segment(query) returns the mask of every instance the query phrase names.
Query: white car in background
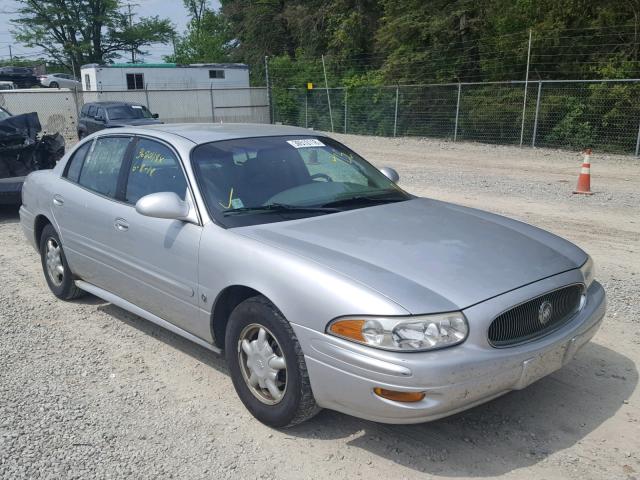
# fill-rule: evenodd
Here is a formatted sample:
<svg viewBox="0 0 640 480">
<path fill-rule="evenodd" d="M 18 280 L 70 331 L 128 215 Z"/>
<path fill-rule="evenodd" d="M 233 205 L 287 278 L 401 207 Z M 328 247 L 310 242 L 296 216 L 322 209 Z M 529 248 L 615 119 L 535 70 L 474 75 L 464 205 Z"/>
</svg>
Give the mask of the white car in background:
<svg viewBox="0 0 640 480">
<path fill-rule="evenodd" d="M 38 77 L 42 86 L 46 87 L 55 88 L 68 88 L 72 89 L 76 88 L 81 89 L 81 82 L 79 81 L 73 76 L 69 74 L 59 73 L 49 74 Z"/>
<path fill-rule="evenodd" d="M 13 90 L 17 88 L 15 84 L 13 82 L 9 81 L 0 81 L 0 90 Z"/>
</svg>

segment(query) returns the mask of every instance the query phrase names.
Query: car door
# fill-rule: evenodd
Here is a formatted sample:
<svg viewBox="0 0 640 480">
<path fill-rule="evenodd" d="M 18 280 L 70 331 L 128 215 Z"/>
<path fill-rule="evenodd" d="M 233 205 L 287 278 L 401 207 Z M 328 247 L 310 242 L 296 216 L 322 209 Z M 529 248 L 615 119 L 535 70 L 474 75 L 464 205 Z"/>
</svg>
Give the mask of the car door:
<svg viewBox="0 0 640 480">
<path fill-rule="evenodd" d="M 106 115 L 105 109 L 102 107 L 98 107 L 96 113 L 94 120 L 94 126 L 95 130 L 93 131 L 98 131 L 103 129 L 106 128 L 105 126 L 107 118 Z"/>
<path fill-rule="evenodd" d="M 175 192 L 183 201 L 191 198 L 186 178 L 178 154 L 167 144 L 157 139 L 139 136 L 123 168 L 123 187 L 119 197 L 122 202 L 113 211 L 110 246 L 118 252 L 118 257 L 115 261 L 126 287 L 120 290 L 120 296 L 134 304 L 172 323 L 197 336 L 206 337 L 209 333 L 209 324 L 199 321 L 198 294 L 198 252 L 202 226 L 184 221 L 146 217 L 136 212 L 135 203 L 145 195 L 160 192 Z"/>
<path fill-rule="evenodd" d="M 52 200 L 54 215 L 64 247 L 66 256 L 72 272 L 84 280 L 112 292 L 121 291 L 123 279 L 116 267 L 120 252 L 112 245 L 114 226 L 113 218 L 117 217 L 120 211 L 121 204 L 116 198 L 122 165 L 128 150 L 132 147 L 133 137 L 129 135 L 103 136 L 94 140 L 86 141 L 77 149 L 65 167 L 61 181 L 57 182 Z"/>
<path fill-rule="evenodd" d="M 61 75 L 57 75 L 57 82 L 58 80 L 60 86 L 64 88 L 73 88 L 73 86 L 69 80 L 69 76 L 65 74 L 59 74 Z"/>
<path fill-rule="evenodd" d="M 95 105 L 90 105 L 87 111 L 87 114 L 84 120 L 87 132 L 87 134 L 91 134 L 97 131 L 94 117 L 95 117 L 98 107 Z"/>
</svg>

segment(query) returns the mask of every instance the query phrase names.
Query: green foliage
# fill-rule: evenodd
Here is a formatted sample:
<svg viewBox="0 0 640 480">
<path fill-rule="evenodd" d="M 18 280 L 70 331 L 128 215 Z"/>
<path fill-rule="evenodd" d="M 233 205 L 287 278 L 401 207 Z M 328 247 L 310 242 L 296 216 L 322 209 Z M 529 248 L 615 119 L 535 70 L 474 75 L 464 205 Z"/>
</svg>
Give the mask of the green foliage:
<svg viewBox="0 0 640 480">
<path fill-rule="evenodd" d="M 567 100 L 568 108 L 565 114 L 555 125 L 549 134 L 545 137 L 546 143 L 553 145 L 562 145 L 580 149 L 589 146 L 593 146 L 593 138 L 594 130 L 592 125 L 585 119 L 586 107 L 584 103 L 574 97 Z"/>
<path fill-rule="evenodd" d="M 156 17 L 141 18 L 132 24 L 128 15 L 122 10 L 123 4 L 117 0 L 16 0 L 18 7 L 18 17 L 13 21 L 15 28 L 15 39 L 30 47 L 39 47 L 54 61 L 77 73 L 81 65 L 87 63 L 105 63 L 117 58 L 127 51 L 140 56 L 146 53 L 143 48 L 153 43 L 165 43 L 171 39 L 173 28 L 169 20 Z"/>
<path fill-rule="evenodd" d="M 228 45 L 230 41 L 229 26 L 224 17 L 205 7 L 200 13 L 198 17 L 192 17 L 184 36 L 174 39 L 175 54 L 165 57 L 165 61 L 182 64 L 218 62 L 224 62 L 229 60 Z"/>
</svg>

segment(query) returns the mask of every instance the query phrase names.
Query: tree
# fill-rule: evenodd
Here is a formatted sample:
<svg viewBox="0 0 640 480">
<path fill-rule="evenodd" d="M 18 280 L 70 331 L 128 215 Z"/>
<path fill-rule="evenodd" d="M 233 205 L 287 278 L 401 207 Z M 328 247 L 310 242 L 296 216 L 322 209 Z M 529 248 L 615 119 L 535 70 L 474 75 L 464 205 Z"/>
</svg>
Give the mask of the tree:
<svg viewBox="0 0 640 480">
<path fill-rule="evenodd" d="M 133 52 L 140 56 L 145 55 L 144 47 L 154 43 L 166 43 L 171 40 L 174 31 L 170 21 L 156 16 L 140 18 L 134 24 L 128 15 L 120 10 L 122 6 L 118 0 L 17 0 L 19 17 L 13 20 L 15 39 L 30 47 L 38 47 L 45 51 L 52 59 L 77 73 L 81 65 L 87 63 L 104 63 L 117 58 L 124 52 Z"/>
<path fill-rule="evenodd" d="M 206 0 L 183 0 L 190 17 L 185 35 L 174 40 L 175 51 L 173 55 L 163 57 L 166 61 L 185 64 L 192 63 L 223 62 L 228 60 L 229 43 L 231 39 L 229 32 L 229 26 L 226 18 L 210 9 L 206 5 Z"/>
</svg>

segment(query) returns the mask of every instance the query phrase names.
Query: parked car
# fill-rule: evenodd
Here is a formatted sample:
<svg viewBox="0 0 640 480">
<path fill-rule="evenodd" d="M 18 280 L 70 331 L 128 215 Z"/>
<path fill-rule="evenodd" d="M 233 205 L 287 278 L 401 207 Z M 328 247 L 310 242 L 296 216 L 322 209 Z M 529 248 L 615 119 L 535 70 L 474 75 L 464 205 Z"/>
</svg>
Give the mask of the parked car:
<svg viewBox="0 0 640 480">
<path fill-rule="evenodd" d="M 0 80 L 13 82 L 15 84 L 20 88 L 30 88 L 39 85 L 39 80 L 34 74 L 32 69 L 27 67 L 15 67 L 9 66 L 7 67 L 0 67 Z"/>
<path fill-rule="evenodd" d="M 0 81 L 0 90 L 13 90 L 17 88 L 17 87 L 13 82 L 9 81 Z"/>
<path fill-rule="evenodd" d="M 38 116 L 35 112 L 18 115 L 11 115 L 7 110 L 0 108 L 0 204 L 19 205 L 21 200 L 21 190 L 25 176 L 34 171 L 53 167 L 58 159 L 62 157 L 65 148 L 64 139 L 60 134 L 39 135 L 41 128 Z"/>
<path fill-rule="evenodd" d="M 78 131 L 78 138 L 81 139 L 90 134 L 106 128 L 114 128 L 129 125 L 149 125 L 162 123 L 158 118 L 158 114 L 152 114 L 146 106 L 134 103 L 118 102 L 106 102 L 95 102 L 87 103 L 82 107 L 77 129 Z"/>
<path fill-rule="evenodd" d="M 72 75 L 63 73 L 53 73 L 45 75 L 39 77 L 40 82 L 42 86 L 46 87 L 55 88 L 63 88 L 76 89 L 81 90 L 82 86 L 81 82 Z"/>
<path fill-rule="evenodd" d="M 88 291 L 215 352 L 224 350 L 235 389 L 245 406 L 258 420 L 275 427 L 289 426 L 310 418 L 322 407 L 380 422 L 413 424 L 446 416 L 526 386 L 565 365 L 595 334 L 605 314 L 605 291 L 594 278 L 593 262 L 584 251 L 565 240 L 532 226 L 491 213 L 408 194 L 397 185 L 398 174 L 390 168 L 377 169 L 347 147 L 323 134 L 286 126 L 193 124 L 122 128 L 101 132 L 80 142 L 53 170 L 31 173 L 25 182 L 20 217 L 26 237 L 41 254 L 44 276 L 54 296 L 70 300 Z"/>
</svg>

